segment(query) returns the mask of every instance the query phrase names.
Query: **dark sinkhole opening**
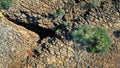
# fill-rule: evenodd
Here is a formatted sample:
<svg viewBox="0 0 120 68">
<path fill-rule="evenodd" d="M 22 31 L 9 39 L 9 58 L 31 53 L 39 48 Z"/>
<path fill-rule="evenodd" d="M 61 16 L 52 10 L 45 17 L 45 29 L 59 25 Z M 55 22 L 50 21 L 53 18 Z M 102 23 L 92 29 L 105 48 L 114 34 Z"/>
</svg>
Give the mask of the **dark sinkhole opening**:
<svg viewBox="0 0 120 68">
<path fill-rule="evenodd" d="M 52 37 L 56 36 L 55 31 L 51 29 L 49 29 L 43 28 L 39 26 L 36 24 L 29 24 L 25 23 L 12 20 L 8 18 L 7 19 L 18 25 L 22 26 L 27 29 L 34 32 L 39 35 L 40 39 L 39 38 L 38 43 L 41 43 L 41 39 L 42 40 L 47 37 Z"/>
</svg>

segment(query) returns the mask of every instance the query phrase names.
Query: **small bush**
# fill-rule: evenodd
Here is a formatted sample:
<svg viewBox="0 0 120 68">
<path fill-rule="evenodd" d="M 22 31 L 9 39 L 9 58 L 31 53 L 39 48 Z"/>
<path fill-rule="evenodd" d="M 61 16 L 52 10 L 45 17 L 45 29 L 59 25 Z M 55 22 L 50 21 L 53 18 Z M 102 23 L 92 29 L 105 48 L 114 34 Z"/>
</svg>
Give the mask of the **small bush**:
<svg viewBox="0 0 120 68">
<path fill-rule="evenodd" d="M 65 10 L 64 9 L 60 9 L 56 11 L 53 15 L 54 18 L 62 18 L 63 16 L 64 14 L 65 16 Z"/>
<path fill-rule="evenodd" d="M 102 1 L 104 0 L 85 0 L 86 2 L 90 3 L 95 7 L 99 7 L 101 2 Z"/>
<path fill-rule="evenodd" d="M 0 0 L 0 10 L 5 9 L 3 10 L 7 10 L 12 4 L 12 0 Z"/>
<path fill-rule="evenodd" d="M 98 27 L 94 28 L 93 28 L 89 26 L 85 25 L 86 26 L 81 26 L 76 29 L 78 30 L 75 30 L 72 32 L 73 40 L 78 43 L 81 43 L 85 45 L 90 45 L 88 46 L 91 52 L 104 52 L 109 48 L 112 43 L 112 42 L 111 38 L 108 37 L 107 32 L 106 30 Z"/>
<path fill-rule="evenodd" d="M 66 26 L 69 24 L 67 21 L 63 21 L 63 25 Z"/>
<path fill-rule="evenodd" d="M 101 1 L 100 3 L 101 0 L 92 0 L 93 7 L 94 6 L 100 6 Z"/>
</svg>

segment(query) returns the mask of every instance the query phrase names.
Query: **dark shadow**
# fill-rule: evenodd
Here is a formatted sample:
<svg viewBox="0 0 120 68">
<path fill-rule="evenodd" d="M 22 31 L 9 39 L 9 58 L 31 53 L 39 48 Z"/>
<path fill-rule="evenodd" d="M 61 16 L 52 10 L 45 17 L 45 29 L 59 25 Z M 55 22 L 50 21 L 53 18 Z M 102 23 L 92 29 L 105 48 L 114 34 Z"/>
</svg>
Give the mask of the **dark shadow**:
<svg viewBox="0 0 120 68">
<path fill-rule="evenodd" d="M 120 36 L 120 30 L 116 30 L 118 31 L 114 31 L 113 34 L 116 38 L 119 38 Z"/>
<path fill-rule="evenodd" d="M 87 3 L 87 5 L 86 3 L 84 7 L 82 7 L 86 10 L 89 10 L 94 7 L 92 3 Z"/>
<path fill-rule="evenodd" d="M 32 57 L 39 57 L 40 55 L 40 54 L 37 49 L 34 49 L 33 51 L 35 55 Z"/>
<path fill-rule="evenodd" d="M 40 41 L 44 39 L 43 38 L 56 36 L 55 31 L 51 29 L 41 28 L 43 27 L 38 26 L 38 24 L 29 24 L 25 23 L 12 20 L 8 18 L 7 19 L 18 25 L 22 26 L 27 29 L 34 32 L 40 36 L 40 40 L 38 40 L 38 43 L 42 42 Z"/>
<path fill-rule="evenodd" d="M 75 3 L 80 3 L 80 0 L 75 0 Z"/>
<path fill-rule="evenodd" d="M 34 32 L 39 35 L 40 38 L 37 42 L 39 45 L 40 43 L 42 48 L 46 50 L 50 53 L 49 47 L 48 49 L 46 46 L 46 44 L 41 44 L 41 39 L 42 40 L 47 37 L 50 37 L 54 39 L 57 38 L 63 41 L 64 42 L 66 40 L 71 40 L 71 35 L 68 30 L 67 30 L 65 25 L 63 24 L 59 24 L 61 25 L 54 24 L 55 26 L 56 27 L 52 29 L 48 29 L 40 27 L 37 22 L 35 23 L 30 23 L 28 24 L 23 22 L 19 22 L 19 19 L 18 21 L 16 20 L 12 20 L 8 17 L 6 15 L 6 17 L 8 20 L 13 22 L 14 23 L 27 29 Z M 61 35 L 58 35 L 54 32 L 58 29 L 61 29 L 62 31 L 62 35 L 63 37 L 64 35 L 64 39 L 60 37 L 62 36 Z M 43 14 L 43 16 L 47 17 L 46 16 L 46 15 Z M 51 15 L 48 16 L 51 17 Z M 33 22 L 32 20 L 31 22 Z M 29 19 L 28 18 L 28 20 L 29 20 Z M 34 22 L 35 22 L 35 21 L 34 20 Z M 52 43 L 52 42 L 51 41 L 51 43 Z"/>
<path fill-rule="evenodd" d="M 92 10 L 88 9 L 83 16 L 84 19 L 87 20 L 87 18 L 90 14 L 90 11 Z"/>
<path fill-rule="evenodd" d="M 45 43 L 43 43 L 42 45 L 41 43 L 42 50 L 41 48 L 42 52 L 44 49 L 48 51 L 50 54 L 50 51 L 48 47 L 47 47 Z"/>
<path fill-rule="evenodd" d="M 71 40 L 71 34 L 68 29 L 66 29 L 67 26 L 63 24 L 59 24 L 61 25 L 54 25 L 57 27 L 54 28 L 55 32 L 58 28 L 59 30 L 60 28 L 61 32 L 60 31 L 61 35 L 57 35 L 55 36 L 61 40 L 61 41 L 70 40 Z M 64 36 L 64 39 L 60 37 L 63 36 Z"/>
</svg>

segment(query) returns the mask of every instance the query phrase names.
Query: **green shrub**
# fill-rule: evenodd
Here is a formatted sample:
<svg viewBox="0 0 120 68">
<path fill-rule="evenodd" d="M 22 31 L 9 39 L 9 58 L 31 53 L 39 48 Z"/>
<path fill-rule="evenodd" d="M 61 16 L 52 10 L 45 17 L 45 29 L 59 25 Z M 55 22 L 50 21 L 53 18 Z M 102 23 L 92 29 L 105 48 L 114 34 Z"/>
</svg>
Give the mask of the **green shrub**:
<svg viewBox="0 0 120 68">
<path fill-rule="evenodd" d="M 97 27 L 94 28 L 86 25 L 84 26 L 80 26 L 76 29 L 78 30 L 75 30 L 72 32 L 73 40 L 78 43 L 81 43 L 85 45 L 88 45 L 91 52 L 104 52 L 109 48 L 112 43 L 111 37 L 110 39 L 108 35 L 107 36 L 107 31 L 105 29 Z"/>
<path fill-rule="evenodd" d="M 53 15 L 54 18 L 62 18 L 63 16 L 64 14 L 65 16 L 65 10 L 64 9 L 60 9 L 56 11 Z"/>
<path fill-rule="evenodd" d="M 63 23 L 66 27 L 69 23 L 67 21 L 63 21 Z"/>
<path fill-rule="evenodd" d="M 89 3 L 90 3 L 95 7 L 99 7 L 102 1 L 105 1 L 103 0 L 84 0 Z"/>
<path fill-rule="evenodd" d="M 0 10 L 5 9 L 3 10 L 7 10 L 12 4 L 12 0 L 0 0 Z"/>
<path fill-rule="evenodd" d="M 101 1 L 100 3 L 100 1 L 102 0 L 92 0 L 92 1 L 93 6 L 97 7 L 95 6 L 100 6 Z"/>
</svg>

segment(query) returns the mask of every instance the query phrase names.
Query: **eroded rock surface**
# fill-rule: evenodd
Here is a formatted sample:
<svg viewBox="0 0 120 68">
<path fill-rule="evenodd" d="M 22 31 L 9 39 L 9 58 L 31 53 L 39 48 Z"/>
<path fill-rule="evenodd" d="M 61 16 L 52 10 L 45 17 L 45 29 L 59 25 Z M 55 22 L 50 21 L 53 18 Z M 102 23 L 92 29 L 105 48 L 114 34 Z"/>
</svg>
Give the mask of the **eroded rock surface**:
<svg viewBox="0 0 120 68">
<path fill-rule="evenodd" d="M 20 23 L 23 22 L 21 23 L 34 24 L 39 24 L 41 27 L 46 28 L 54 28 L 54 25 L 51 21 L 50 14 L 52 14 L 58 9 L 63 7 L 64 5 L 63 1 L 61 0 L 55 1 L 57 0 L 49 0 L 49 2 L 46 0 L 13 0 L 14 2 L 13 7 L 12 7 L 5 13 L 4 13 L 10 20 L 15 21 Z M 49 18 L 50 19 L 45 19 L 45 18 Z"/>
<path fill-rule="evenodd" d="M 32 49 L 30 48 L 36 45 L 35 41 L 36 42 L 37 40 L 35 39 L 39 38 L 35 33 L 31 32 L 20 26 L 18 26 L 14 24 L 9 21 L 4 17 L 0 19 L 0 68 L 6 68 L 10 67 L 11 68 L 16 67 L 20 67 L 22 63 L 21 64 L 22 60 L 23 60 L 27 58 L 28 54 L 27 55 L 27 50 Z"/>
<path fill-rule="evenodd" d="M 14 4 L 13 5 L 10 9 L 3 13 L 6 16 L 1 19 L 0 28 L 0 63 L 1 67 L 7 68 L 8 66 L 12 68 L 20 67 L 27 68 L 81 68 L 119 68 L 120 66 L 119 67 L 120 60 L 119 62 L 120 54 L 120 38 L 116 38 L 113 34 L 114 31 L 120 29 L 120 10 L 119 3 L 115 4 L 117 5 L 110 3 L 112 2 L 103 2 L 103 6 L 102 4 L 101 7 L 88 7 L 90 6 L 86 4 L 88 3 L 83 1 L 85 0 L 81 0 L 82 3 L 78 3 L 81 1 L 79 0 L 70 0 L 67 4 L 66 2 L 68 1 L 60 0 L 14 0 Z M 80 47 L 80 44 L 77 44 L 73 42 L 70 38 L 69 33 L 75 28 L 80 25 L 85 25 L 83 24 L 88 24 L 94 26 L 98 26 L 104 28 L 108 31 L 109 36 L 113 39 L 113 43 L 108 52 L 104 54 L 100 53 L 93 54 L 93 53 L 88 52 Z M 63 8 L 66 12 L 62 19 L 58 19 L 54 20 L 52 16 L 52 15 L 58 8 Z M 54 28 L 58 29 L 58 33 L 55 34 L 54 31 L 52 33 L 51 29 L 52 29 Z M 63 24 L 63 20 L 64 21 L 68 22 L 66 26 Z M 44 36 L 45 37 L 40 37 L 40 36 Z M 12 23 L 16 23 L 16 25 L 14 24 Z"/>
</svg>

